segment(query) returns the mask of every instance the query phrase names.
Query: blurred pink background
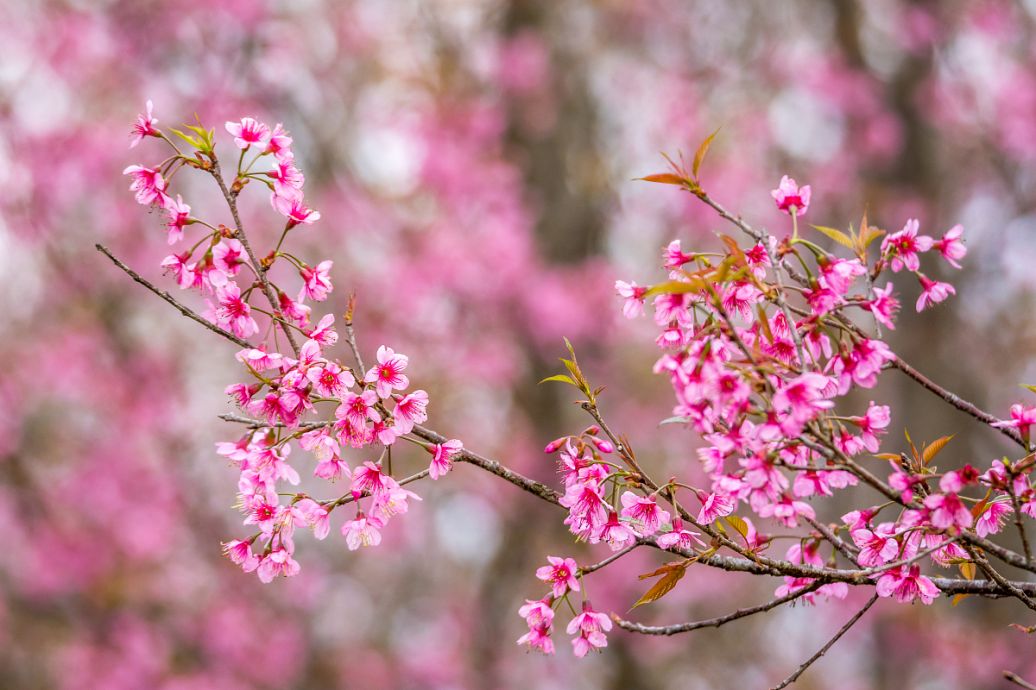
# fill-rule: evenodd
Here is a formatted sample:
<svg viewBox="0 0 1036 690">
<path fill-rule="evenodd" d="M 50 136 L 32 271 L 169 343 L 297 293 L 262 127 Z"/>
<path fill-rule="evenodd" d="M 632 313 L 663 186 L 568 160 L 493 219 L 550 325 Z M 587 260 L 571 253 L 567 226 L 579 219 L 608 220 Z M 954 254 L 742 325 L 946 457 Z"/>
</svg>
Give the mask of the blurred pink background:
<svg viewBox="0 0 1036 690">
<path fill-rule="evenodd" d="M 569 537 L 553 509 L 466 466 L 429 487 L 403 528 L 388 529 L 384 548 L 348 553 L 341 539 L 299 540 L 303 574 L 265 586 L 221 558 L 219 541 L 238 535 L 234 472 L 213 449 L 232 434 L 215 416 L 230 410 L 222 389 L 239 378 L 231 350 L 129 281 L 92 248 L 100 240 L 149 278 L 169 287 L 156 266 L 166 250 L 161 221 L 134 204 L 121 169 L 152 154 L 127 148 L 129 126 L 150 97 L 163 127 L 199 116 L 211 127 L 246 114 L 284 124 L 292 132 L 309 199 L 325 218 L 304 234 L 298 253 L 335 260 L 334 311 L 356 289 L 360 345 L 369 353 L 382 341 L 411 356 L 410 379 L 431 392 L 434 427 L 544 482 L 554 478 L 545 442 L 586 425 L 562 388 L 535 385 L 553 371 L 567 335 L 596 383 L 608 384 L 604 409 L 655 468 L 693 464 L 695 439 L 683 430 L 656 426 L 672 407 L 665 385 L 648 374 L 656 353 L 648 325 L 623 320 L 611 287 L 615 278 L 653 280 L 665 241 L 707 242 L 721 222 L 676 191 L 630 180 L 664 168 L 658 152 L 689 151 L 720 125 L 703 177 L 711 194 L 763 227 L 783 223 L 767 193 L 785 172 L 814 187 L 810 221 L 843 228 L 867 210 L 871 221 L 894 230 L 913 214 L 934 234 L 963 222 L 970 251 L 956 300 L 921 316 L 906 312 L 890 342 L 897 352 L 948 387 L 1001 414 L 1036 377 L 1033 289 L 1036 278 L 1036 4 L 1001 1 L 711 3 L 515 0 L 245 2 L 6 0 L 0 8 L 0 409 L 0 687 L 78 690 L 301 688 L 762 688 L 784 677 L 842 624 L 854 602 L 786 611 L 672 639 L 638 639 L 616 631 L 605 654 L 575 661 L 565 644 L 555 659 L 527 654 L 513 643 L 524 630 L 517 606 L 541 592 L 533 573 L 548 552 L 599 560 Z M 1002 668 L 1036 676 L 1031 639 L 1005 627 L 1020 616 L 1012 603 L 968 600 L 956 607 L 879 606 L 797 685 L 802 688 L 998 688 Z M 891 371 L 876 392 L 921 439 L 957 432 L 956 460 L 986 463 L 1004 451 L 1000 438 L 941 406 Z M 722 613 L 764 600 L 777 582 L 693 570 L 665 601 L 636 610 L 636 619 L 663 624 Z M 644 589 L 633 575 L 657 567 L 663 556 L 637 553 L 629 567 L 605 570 L 590 580 L 597 606 L 624 612 Z M 256 224 L 269 212 L 257 194 L 243 205 Z"/>
</svg>

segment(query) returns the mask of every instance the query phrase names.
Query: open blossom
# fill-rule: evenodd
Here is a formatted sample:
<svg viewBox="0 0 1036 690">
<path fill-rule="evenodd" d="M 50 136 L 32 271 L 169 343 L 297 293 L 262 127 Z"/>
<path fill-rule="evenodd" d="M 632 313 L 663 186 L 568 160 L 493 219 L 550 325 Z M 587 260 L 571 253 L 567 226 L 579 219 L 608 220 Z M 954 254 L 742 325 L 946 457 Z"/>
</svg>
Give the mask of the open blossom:
<svg viewBox="0 0 1036 690">
<path fill-rule="evenodd" d="M 266 175 L 273 180 L 275 194 L 285 198 L 301 198 L 305 179 L 303 173 L 294 165 L 294 161 L 290 159 L 278 161 L 275 167 Z"/>
<path fill-rule="evenodd" d="M 900 304 L 898 299 L 892 295 L 893 286 L 890 281 L 883 289 L 875 287 L 873 290 L 873 299 L 864 306 L 871 311 L 877 321 L 891 330 L 895 329 L 894 319 L 899 310 Z"/>
<path fill-rule="evenodd" d="M 700 533 L 685 529 L 680 518 L 674 518 L 672 522 L 672 529 L 668 532 L 662 534 L 657 537 L 657 544 L 664 549 L 692 549 L 695 545 L 705 547 L 704 542 L 699 538 Z"/>
<path fill-rule="evenodd" d="M 397 431 L 401 434 L 409 433 L 416 424 L 420 424 L 427 420 L 427 408 L 429 399 L 426 390 L 416 390 L 399 399 L 393 411 L 393 416 L 395 420 Z"/>
<path fill-rule="evenodd" d="M 259 558 L 252 553 L 250 541 L 233 540 L 223 544 L 223 552 L 230 558 L 232 562 L 240 566 L 245 573 L 254 571 L 259 566 Z"/>
<path fill-rule="evenodd" d="M 380 421 L 380 414 L 375 408 L 377 397 L 374 391 L 365 390 L 360 394 L 347 392 L 342 399 L 342 404 L 336 409 L 336 417 L 340 419 L 346 419 L 356 426 L 363 426 L 368 420 L 375 421 Z"/>
<path fill-rule="evenodd" d="M 1036 406 L 1027 406 L 1017 402 L 1010 407 L 1010 420 L 997 422 L 993 426 L 1000 428 L 1016 428 L 1023 438 L 1029 438 L 1031 427 L 1036 424 Z"/>
<path fill-rule="evenodd" d="M 973 519 L 970 511 L 956 493 L 946 493 L 944 494 L 933 494 L 926 497 L 924 501 L 925 507 L 929 509 L 931 513 L 930 518 L 933 526 L 939 529 L 946 529 L 954 526 L 963 529 L 971 527 Z"/>
<path fill-rule="evenodd" d="M 389 398 L 393 389 L 402 390 L 409 386 L 409 378 L 403 373 L 409 362 L 407 355 L 398 354 L 391 348 L 384 346 L 380 346 L 377 352 L 377 366 L 371 368 L 364 377 L 364 383 L 374 383 L 378 397 L 384 399 Z"/>
<path fill-rule="evenodd" d="M 912 565 L 905 565 L 882 574 L 878 579 L 876 585 L 876 593 L 882 598 L 893 597 L 900 603 L 909 603 L 918 598 L 926 605 L 930 605 L 941 592 L 929 578 L 920 574 L 920 565 L 914 564 Z"/>
<path fill-rule="evenodd" d="M 963 231 L 963 227 L 957 224 L 947 231 L 942 238 L 934 244 L 946 261 L 955 268 L 960 269 L 959 260 L 963 259 L 967 252 L 967 248 L 962 239 Z"/>
<path fill-rule="evenodd" d="M 574 559 L 551 556 L 547 556 L 550 564 L 537 569 L 536 574 L 537 578 L 550 584 L 552 588 L 552 594 L 554 598 L 561 598 L 569 591 L 580 592 L 580 585 L 576 575 L 578 571 L 578 567 Z"/>
<path fill-rule="evenodd" d="M 275 210 L 287 218 L 289 227 L 293 227 L 300 224 L 311 224 L 320 219 L 321 213 L 308 208 L 304 203 L 301 197 L 285 197 L 277 194 L 271 195 L 271 202 Z"/>
<path fill-rule="evenodd" d="M 159 137 L 159 132 L 155 127 L 158 121 L 153 115 L 153 102 L 149 99 L 146 103 L 146 112 L 137 116 L 137 121 L 132 128 L 130 148 L 134 148 L 141 141 L 146 137 L 150 136 Z"/>
<path fill-rule="evenodd" d="M 697 517 L 698 522 L 704 524 L 710 524 L 718 518 L 729 515 L 734 511 L 735 501 L 732 497 L 718 493 L 710 493 L 702 500 L 703 504 L 701 509 Z"/>
<path fill-rule="evenodd" d="M 324 301 L 333 288 L 330 277 L 330 271 L 333 265 L 332 261 L 326 260 L 319 263 L 315 268 L 306 266 L 300 270 L 300 274 L 303 279 L 304 283 L 298 297 L 299 303 L 307 298 L 316 301 Z"/>
<path fill-rule="evenodd" d="M 771 195 L 775 201 L 778 209 L 790 215 L 792 206 L 794 207 L 796 216 L 803 216 L 809 206 L 811 195 L 811 189 L 809 185 L 805 185 L 800 188 L 794 179 L 784 174 L 777 188 L 771 191 Z"/>
<path fill-rule="evenodd" d="M 855 529 L 849 532 L 853 541 L 860 550 L 857 560 L 862 567 L 875 567 L 895 560 L 899 552 L 900 545 L 896 538 L 894 526 L 890 523 L 884 523 L 873 530 L 865 528 Z"/>
<path fill-rule="evenodd" d="M 838 258 L 821 264 L 821 278 L 824 284 L 838 296 L 844 296 L 851 288 L 857 278 L 866 274 L 866 269 L 858 259 L 847 260 Z"/>
<path fill-rule="evenodd" d="M 433 458 L 429 467 L 429 475 L 431 479 L 435 480 L 449 472 L 452 467 L 452 457 L 461 452 L 463 445 L 461 441 L 455 439 L 451 439 L 441 444 L 434 444 L 432 447 Z"/>
<path fill-rule="evenodd" d="M 682 265 L 694 260 L 694 255 L 685 253 L 681 250 L 681 244 L 680 240 L 672 240 L 663 253 L 664 267 L 671 271 L 678 269 Z"/>
<path fill-rule="evenodd" d="M 884 434 L 891 421 L 890 408 L 886 405 L 875 405 L 872 400 L 864 417 L 853 417 L 849 419 L 860 428 L 860 441 L 864 448 L 872 453 L 877 452 L 879 448 L 879 442 L 877 436 Z"/>
<path fill-rule="evenodd" d="M 985 537 L 989 535 L 998 533 L 1002 528 L 1005 517 L 1013 512 L 1013 508 L 1008 504 L 1002 501 L 994 501 L 989 503 L 985 510 L 976 521 L 975 528 L 976 533 L 981 537 Z"/>
<path fill-rule="evenodd" d="M 614 510 L 609 513 L 608 521 L 600 528 L 600 532 L 591 541 L 598 541 L 607 543 L 612 551 L 617 551 L 634 543 L 640 535 L 627 523 L 620 520 L 618 515 Z"/>
<path fill-rule="evenodd" d="M 178 194 L 175 200 L 169 197 L 165 206 L 165 209 L 169 218 L 167 224 L 167 242 L 171 245 L 183 239 L 184 227 L 190 223 L 190 217 L 191 207 L 183 202 L 182 196 Z"/>
<path fill-rule="evenodd" d="M 575 655 L 580 658 L 586 656 L 592 649 L 599 649 L 607 646 L 607 639 L 605 633 L 611 630 L 612 622 L 606 614 L 594 610 L 589 601 L 584 601 L 581 613 L 572 619 L 565 630 L 570 635 L 577 635 L 572 642 Z"/>
<path fill-rule="evenodd" d="M 225 122 L 225 128 L 234 138 L 235 144 L 242 149 L 246 149 L 253 145 L 265 147 L 270 137 L 270 131 L 268 126 L 250 117 L 246 117 L 237 122 Z"/>
<path fill-rule="evenodd" d="M 633 281 L 627 283 L 618 279 L 615 283 L 615 288 L 618 294 L 625 299 L 623 309 L 623 314 L 628 318 L 634 318 L 643 313 L 645 296 L 648 288 L 639 286 Z"/>
<path fill-rule="evenodd" d="M 931 249 L 933 245 L 932 238 L 922 235 L 918 235 L 919 223 L 918 219 L 909 219 L 901 231 L 887 236 L 883 239 L 881 246 L 882 254 L 890 258 L 893 272 L 898 272 L 905 269 L 916 272 L 920 266 L 919 253 L 923 253 Z"/>
<path fill-rule="evenodd" d="M 252 317 L 249 304 L 241 298 L 241 293 L 239 288 L 236 284 L 231 282 L 222 287 L 217 294 L 218 304 L 216 311 L 217 321 L 219 325 L 228 327 L 234 334 L 242 338 L 247 338 L 258 332 L 258 325 Z"/>
<path fill-rule="evenodd" d="M 624 507 L 621 513 L 623 517 L 629 518 L 639 524 L 644 535 L 650 535 L 655 533 L 664 525 L 669 523 L 670 514 L 659 506 L 653 497 L 640 496 L 630 491 L 625 491 L 620 498 L 621 502 Z"/>
<path fill-rule="evenodd" d="M 288 134 L 281 123 L 277 123 L 271 132 L 265 153 L 271 153 L 279 161 L 287 161 L 292 159 L 293 155 L 291 149 L 292 139 Z"/>
<path fill-rule="evenodd" d="M 262 582 L 268 583 L 278 576 L 292 577 L 300 572 L 300 566 L 293 558 L 291 552 L 282 546 L 263 557 L 257 569 L 257 574 Z"/>
<path fill-rule="evenodd" d="M 551 606 L 551 600 L 549 596 L 541 600 L 526 600 L 526 604 L 519 608 L 519 613 L 526 621 L 529 631 L 517 640 L 517 645 L 528 645 L 530 649 L 536 649 L 547 655 L 553 654 L 555 650 L 553 642 L 550 636 L 554 617 L 554 612 Z"/>
<path fill-rule="evenodd" d="M 165 207 L 169 198 L 166 193 L 167 183 L 159 169 L 146 167 L 138 165 L 130 165 L 124 169 L 123 174 L 131 176 L 130 190 L 135 192 L 136 201 L 142 205 L 158 204 Z"/>
<path fill-rule="evenodd" d="M 916 303 L 916 309 L 918 313 L 925 309 L 943 301 L 950 295 L 955 293 L 955 288 L 948 283 L 931 280 L 923 274 L 917 274 L 922 286 L 922 292 Z"/>
<path fill-rule="evenodd" d="M 378 546 L 381 542 L 381 535 L 380 530 L 385 525 L 377 518 L 359 513 L 355 519 L 344 523 L 341 528 L 341 532 L 345 536 L 348 549 L 353 551 L 366 546 Z"/>
<path fill-rule="evenodd" d="M 222 240 L 212 248 L 213 265 L 229 277 L 233 277 L 237 275 L 241 268 L 246 263 L 247 257 L 243 245 L 236 239 L 228 238 Z"/>
</svg>

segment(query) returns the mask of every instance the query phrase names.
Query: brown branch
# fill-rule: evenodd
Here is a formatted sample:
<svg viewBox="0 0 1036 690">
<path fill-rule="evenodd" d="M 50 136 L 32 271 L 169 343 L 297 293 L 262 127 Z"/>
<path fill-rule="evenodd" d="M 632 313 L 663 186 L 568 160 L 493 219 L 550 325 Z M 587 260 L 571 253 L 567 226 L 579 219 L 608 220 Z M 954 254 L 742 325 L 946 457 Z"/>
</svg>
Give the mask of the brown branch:
<svg viewBox="0 0 1036 690">
<path fill-rule="evenodd" d="M 182 314 L 243 348 L 253 348 L 252 344 L 210 322 L 179 302 L 166 291 L 160 289 L 145 279 L 124 263 L 114 256 L 108 248 L 98 243 L 94 245 L 98 251 L 106 255 L 113 263 L 127 274 L 131 279 L 140 284 L 170 304 Z"/>
<path fill-rule="evenodd" d="M 797 599 L 820 588 L 824 584 L 818 581 L 804 588 L 757 606 L 740 609 L 729 614 L 709 619 L 665 626 L 649 626 L 627 620 L 613 614 L 612 618 L 618 626 L 628 631 L 648 635 L 655 635 L 668 636 L 708 627 L 720 627 L 725 624 L 738 619 L 765 612 Z"/>
<path fill-rule="evenodd" d="M 254 253 L 241 222 L 236 202 L 236 194 L 231 192 L 225 184 L 218 159 L 212 154 L 213 167 L 210 171 L 217 183 L 231 212 L 236 228 L 236 236 L 241 242 L 246 251 L 253 270 L 259 279 L 261 287 L 275 315 L 281 315 L 279 301 L 271 286 L 266 274 L 266 270 L 259 261 Z M 295 355 L 298 356 L 300 350 L 289 327 L 283 323 L 279 323 Z"/>
<path fill-rule="evenodd" d="M 1003 676 L 1006 680 L 1027 690 L 1036 690 L 1036 686 L 1026 681 L 1016 674 L 1007 670 L 1003 671 Z"/>
<path fill-rule="evenodd" d="M 868 601 L 832 638 L 811 657 L 801 665 L 788 677 L 780 683 L 770 690 L 781 690 L 795 682 L 810 666 L 820 658 L 851 628 L 852 628 L 877 600 L 878 596 L 875 594 Z"/>
</svg>

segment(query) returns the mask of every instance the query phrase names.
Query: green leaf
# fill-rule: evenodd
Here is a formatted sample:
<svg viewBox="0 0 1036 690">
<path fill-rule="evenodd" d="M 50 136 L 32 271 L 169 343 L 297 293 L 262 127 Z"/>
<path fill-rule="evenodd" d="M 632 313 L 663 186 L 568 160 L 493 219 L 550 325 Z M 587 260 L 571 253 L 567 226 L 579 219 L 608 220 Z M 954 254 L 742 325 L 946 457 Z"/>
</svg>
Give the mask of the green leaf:
<svg viewBox="0 0 1036 690">
<path fill-rule="evenodd" d="M 855 249 L 854 243 L 850 237 L 843 232 L 834 228 L 824 226 L 812 225 L 813 228 L 842 245 L 850 249 Z"/>
<path fill-rule="evenodd" d="M 707 137 L 699 146 L 694 156 L 692 164 L 692 174 L 696 181 L 699 177 L 699 169 L 714 139 L 721 129 L 717 128 L 714 132 Z"/>
<path fill-rule="evenodd" d="M 566 375 L 562 374 L 551 376 L 543 379 L 539 382 L 540 384 L 548 382 L 560 382 L 567 383 L 571 385 L 576 386 L 576 382 L 570 377 Z"/>
<path fill-rule="evenodd" d="M 196 149 L 205 149 L 205 142 L 199 139 L 174 128 L 170 128 L 170 131 Z"/>
<path fill-rule="evenodd" d="M 668 281 L 651 286 L 644 294 L 644 299 L 660 294 L 678 294 L 694 292 L 701 292 L 704 288 L 704 283 L 700 278 L 689 282 L 685 281 Z"/>
</svg>

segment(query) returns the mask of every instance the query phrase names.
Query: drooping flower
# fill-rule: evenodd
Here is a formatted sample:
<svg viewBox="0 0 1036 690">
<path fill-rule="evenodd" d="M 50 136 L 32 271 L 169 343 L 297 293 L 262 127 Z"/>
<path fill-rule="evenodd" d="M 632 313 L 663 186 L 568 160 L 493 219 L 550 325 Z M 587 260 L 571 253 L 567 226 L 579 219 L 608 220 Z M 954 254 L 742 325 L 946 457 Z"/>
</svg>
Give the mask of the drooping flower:
<svg viewBox="0 0 1036 690">
<path fill-rule="evenodd" d="M 634 318 L 643 313 L 645 296 L 648 288 L 639 286 L 633 281 L 627 283 L 618 279 L 615 283 L 616 292 L 625 299 L 623 307 L 623 314 L 628 318 Z"/>
<path fill-rule="evenodd" d="M 930 605 L 941 592 L 929 578 L 920 574 L 920 565 L 914 564 L 912 565 L 905 565 L 882 574 L 878 579 L 876 585 L 876 591 L 879 596 L 884 598 L 893 597 L 900 603 L 909 603 L 916 599 L 920 599 L 924 605 Z"/>
<path fill-rule="evenodd" d="M 575 655 L 580 658 L 585 656 L 592 650 L 607 647 L 607 639 L 605 633 L 611 630 L 612 622 L 606 614 L 594 610 L 589 601 L 584 601 L 581 613 L 572 619 L 567 626 L 566 630 L 569 635 L 576 635 L 572 642 Z"/>
<path fill-rule="evenodd" d="M 735 504 L 735 500 L 730 496 L 714 492 L 709 494 L 704 498 L 702 507 L 697 517 L 698 522 L 704 524 L 710 524 L 718 518 L 729 515 L 733 512 Z"/>
<path fill-rule="evenodd" d="M 959 223 L 947 231 L 940 240 L 934 243 L 935 248 L 939 250 L 944 259 L 952 266 L 958 269 L 962 268 L 958 261 L 964 258 L 967 252 L 967 248 L 962 239 L 963 232 L 963 228 Z"/>
<path fill-rule="evenodd" d="M 873 299 L 864 306 L 871 311 L 877 321 L 891 330 L 895 329 L 894 319 L 899 310 L 900 304 L 898 299 L 892 295 L 893 286 L 890 281 L 883 289 L 875 287 L 873 290 Z"/>
<path fill-rule="evenodd" d="M 330 271 L 333 265 L 332 260 L 326 260 L 321 262 L 315 267 L 304 266 L 299 272 L 305 283 L 299 293 L 298 300 L 300 302 L 307 298 L 316 301 L 324 301 L 333 288 L 330 276 Z"/>
<path fill-rule="evenodd" d="M 1009 504 L 1002 501 L 992 501 L 987 506 L 985 510 L 978 518 L 975 524 L 975 531 L 981 537 L 985 537 L 989 535 L 998 533 L 1002 528 L 1005 517 L 1013 512 L 1013 508 Z"/>
<path fill-rule="evenodd" d="M 345 536 L 348 549 L 353 552 L 361 547 L 380 545 L 382 536 L 379 530 L 385 526 L 378 518 L 364 515 L 361 511 L 355 519 L 344 523 L 341 528 L 341 532 Z"/>
<path fill-rule="evenodd" d="M 216 309 L 217 324 L 227 327 L 240 338 L 247 338 L 258 332 L 258 326 L 251 314 L 251 309 L 249 305 L 241 296 L 241 291 L 235 283 L 229 282 L 218 291 L 217 295 L 218 305 Z"/>
<path fill-rule="evenodd" d="M 271 196 L 271 202 L 275 210 L 287 218 L 289 228 L 301 224 L 311 224 L 320 219 L 321 214 L 307 207 L 301 197 L 286 197 L 275 194 Z"/>
<path fill-rule="evenodd" d="M 918 274 L 918 278 L 922 286 L 922 292 L 916 303 L 916 311 L 920 312 L 927 308 L 943 301 L 950 295 L 955 293 L 955 289 L 951 284 L 932 280 L 928 278 L 923 274 Z"/>
<path fill-rule="evenodd" d="M 138 165 L 130 165 L 124 169 L 123 174 L 131 176 L 130 191 L 135 192 L 136 201 L 142 205 L 157 204 L 164 207 L 168 202 L 169 198 L 166 193 L 167 183 L 159 169 L 146 167 Z"/>
</svg>

